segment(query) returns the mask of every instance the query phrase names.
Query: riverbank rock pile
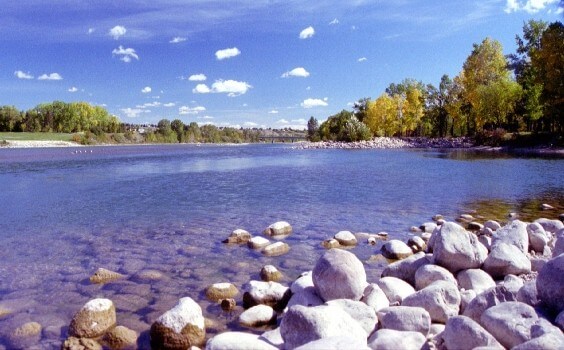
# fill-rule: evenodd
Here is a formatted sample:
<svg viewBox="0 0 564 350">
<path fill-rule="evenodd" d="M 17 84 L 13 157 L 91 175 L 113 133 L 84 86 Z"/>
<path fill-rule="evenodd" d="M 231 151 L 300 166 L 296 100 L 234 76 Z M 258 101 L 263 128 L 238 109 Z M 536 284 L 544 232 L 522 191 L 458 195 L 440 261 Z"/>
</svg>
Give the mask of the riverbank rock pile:
<svg viewBox="0 0 564 350">
<path fill-rule="evenodd" d="M 378 137 L 368 141 L 346 142 L 323 141 L 317 142 L 303 142 L 293 148 L 300 149 L 387 149 L 410 148 L 439 148 L 443 149 L 450 148 L 469 148 L 475 146 L 471 139 L 463 137 L 457 138 L 422 138 L 424 137 L 410 138 Z"/>
<path fill-rule="evenodd" d="M 259 274 L 264 281 L 251 280 L 240 288 L 228 282 L 214 283 L 204 291 L 208 299 L 221 305 L 223 311 L 235 317 L 239 327 L 248 328 L 249 332 L 229 331 L 214 335 L 206 334 L 208 324 L 197 302 L 187 296 L 180 299 L 174 307 L 155 318 L 149 331 L 150 344 L 153 349 L 353 349 L 473 349 L 479 347 L 493 349 L 564 349 L 564 225 L 561 220 L 539 219 L 530 223 L 514 219 L 503 225 L 495 221 L 480 222 L 470 215 L 461 215 L 456 222 L 446 221 L 438 214 L 433 221 L 414 228 L 418 232 L 405 243 L 397 240 L 385 241 L 379 250 L 382 255 L 398 259 L 387 266 L 378 280 L 369 281 L 363 264 L 354 253 L 340 248 L 328 248 L 311 270 L 303 273 L 288 286 L 278 282 L 281 273 L 272 265 L 265 265 Z M 134 332 L 118 324 L 114 304 L 108 299 L 92 299 L 73 316 L 63 349 L 136 348 L 138 335 Z M 386 235 L 354 234 L 342 230 L 333 237 L 338 247 L 347 248 Z M 291 233 L 291 227 L 286 221 L 269 226 L 263 233 L 269 236 L 284 236 Z M 238 244 L 251 242 L 252 236 L 237 230 L 228 241 Z M 35 336 L 40 325 L 33 324 L 22 328 L 19 333 Z M 243 308 L 236 305 L 242 301 Z"/>
</svg>

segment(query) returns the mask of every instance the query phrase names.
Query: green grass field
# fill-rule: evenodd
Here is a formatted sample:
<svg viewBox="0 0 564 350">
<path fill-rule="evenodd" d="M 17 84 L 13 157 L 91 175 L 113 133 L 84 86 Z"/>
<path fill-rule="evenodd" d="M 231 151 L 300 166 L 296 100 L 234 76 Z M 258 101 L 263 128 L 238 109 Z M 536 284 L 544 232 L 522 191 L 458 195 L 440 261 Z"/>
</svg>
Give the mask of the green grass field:
<svg viewBox="0 0 564 350">
<path fill-rule="evenodd" d="M 66 133 L 47 133 L 39 132 L 35 133 L 29 132 L 0 132 L 0 140 L 11 141 L 71 141 L 72 135 L 74 134 Z"/>
</svg>

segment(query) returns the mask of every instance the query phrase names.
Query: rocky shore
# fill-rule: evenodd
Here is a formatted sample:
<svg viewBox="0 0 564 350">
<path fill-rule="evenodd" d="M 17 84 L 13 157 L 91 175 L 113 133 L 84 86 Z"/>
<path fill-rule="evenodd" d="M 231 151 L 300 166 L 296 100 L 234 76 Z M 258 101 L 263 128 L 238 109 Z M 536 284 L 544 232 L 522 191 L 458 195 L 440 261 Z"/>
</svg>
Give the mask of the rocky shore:
<svg viewBox="0 0 564 350">
<path fill-rule="evenodd" d="M 235 318 L 237 326 L 227 325 L 229 330 L 214 331 L 214 321 L 205 317 L 196 295 L 182 296 L 174 307 L 152 318 L 150 329 L 140 334 L 120 324 L 120 316 L 113 301 L 103 296 L 86 301 L 62 330 L 66 338 L 61 349 L 130 349 L 151 347 L 155 349 L 415 349 L 563 349 L 564 342 L 564 214 L 557 219 L 540 218 L 532 222 L 522 222 L 513 213 L 505 223 L 465 214 L 449 222 L 438 214 L 429 221 L 411 229 L 413 234 L 406 242 L 389 238 L 386 232 L 372 234 L 341 231 L 319 244 L 327 249 L 312 267 L 286 285 L 281 283 L 283 272 L 272 265 L 265 265 L 257 275 L 261 278 L 238 286 L 228 281 L 219 281 L 201 290 L 207 299 L 220 306 L 220 312 Z M 222 242 L 238 249 L 255 249 L 275 262 L 292 248 L 283 240 L 294 233 L 290 223 L 282 221 L 268 226 L 260 235 L 254 236 L 242 229 L 235 230 Z M 36 322 L 28 322 L 13 330 L 7 339 L 13 348 L 28 348 L 38 346 L 44 326 Z M 375 259 L 388 262 L 379 279 L 369 280 L 364 264 L 354 253 L 354 247 L 362 244 L 375 246 Z M 90 278 L 90 283 L 109 284 L 128 277 L 100 267 Z M 554 207 L 543 203 L 542 209 L 553 214 Z M 159 278 L 158 272 L 151 272 L 151 278 Z"/>
<path fill-rule="evenodd" d="M 0 148 L 37 148 L 60 147 L 79 147 L 83 145 L 77 143 L 68 141 L 42 141 L 44 140 L 38 141 L 26 141 L 12 140 L 10 141 L 6 141 L 6 144 L 1 146 Z"/>
<path fill-rule="evenodd" d="M 347 142 L 334 142 L 330 141 L 310 142 L 303 142 L 294 147 L 297 149 L 388 149 L 411 148 L 438 148 L 442 149 L 453 148 L 470 148 L 475 146 L 473 142 L 470 138 L 463 137 L 457 138 L 422 138 L 424 137 L 411 138 L 377 137 L 369 141 Z"/>
</svg>

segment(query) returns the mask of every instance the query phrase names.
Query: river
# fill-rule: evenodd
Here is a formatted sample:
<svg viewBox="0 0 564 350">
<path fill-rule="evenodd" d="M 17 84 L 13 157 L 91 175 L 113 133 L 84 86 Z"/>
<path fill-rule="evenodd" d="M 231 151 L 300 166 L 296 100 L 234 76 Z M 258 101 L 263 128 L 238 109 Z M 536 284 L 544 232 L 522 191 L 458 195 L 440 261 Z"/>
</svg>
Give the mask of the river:
<svg viewBox="0 0 564 350">
<path fill-rule="evenodd" d="M 64 338 L 73 314 L 92 297 L 107 297 L 117 305 L 118 323 L 142 333 L 142 344 L 153 321 L 181 297 L 190 296 L 199 302 L 206 316 L 215 323 L 208 334 L 236 328 L 236 314 L 226 314 L 215 304 L 205 300 L 204 291 L 210 283 L 230 281 L 240 288 L 251 279 L 257 279 L 261 267 L 266 264 L 276 265 L 285 275 L 284 283 L 289 283 L 302 271 L 310 269 L 324 250 L 319 243 L 341 230 L 376 233 L 384 230 L 393 238 L 406 240 L 410 235 L 409 228 L 430 220 L 434 214 L 442 214 L 449 221 L 468 211 L 486 219 L 506 220 L 508 212 L 517 212 L 524 221 L 540 217 L 557 218 L 564 210 L 564 160 L 560 158 L 510 157 L 497 153 L 478 153 L 470 151 L 406 150 L 297 150 L 288 145 L 267 145 L 230 146 L 206 145 L 135 146 L 25 149 L 0 149 L 0 337 L 0 347 L 11 347 L 5 336 L 25 322 L 36 321 L 43 326 L 41 344 L 43 348 L 57 347 Z M 220 242 L 234 229 L 243 228 L 257 236 L 270 224 L 282 220 L 290 222 L 295 232 L 284 240 L 292 247 L 289 253 L 278 257 L 266 257 L 244 246 L 225 245 Z M 377 279 L 386 262 L 371 258 L 380 248 L 362 243 L 352 250 L 365 263 L 369 282 Z M 125 274 L 125 278 L 105 285 L 93 285 L 87 280 L 99 266 Z M 139 272 L 156 269 L 163 276 L 155 281 L 139 278 Z M 554 205 L 557 210 L 540 212 L 542 202 Z"/>
</svg>

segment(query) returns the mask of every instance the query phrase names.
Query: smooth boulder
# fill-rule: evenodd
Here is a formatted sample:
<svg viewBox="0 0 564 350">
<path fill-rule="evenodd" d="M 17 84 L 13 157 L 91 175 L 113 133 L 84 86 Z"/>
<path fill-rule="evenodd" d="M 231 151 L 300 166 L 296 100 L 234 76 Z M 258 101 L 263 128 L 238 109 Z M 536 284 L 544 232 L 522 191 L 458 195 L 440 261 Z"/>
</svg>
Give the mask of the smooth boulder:
<svg viewBox="0 0 564 350">
<path fill-rule="evenodd" d="M 390 303 L 386 295 L 382 289 L 376 284 L 369 284 L 366 288 L 363 295 L 361 301 L 371 307 L 377 312 L 382 309 L 390 306 Z"/>
<path fill-rule="evenodd" d="M 101 298 L 89 300 L 74 316 L 69 327 L 69 335 L 81 338 L 94 338 L 100 336 L 116 325 L 116 311 L 112 300 Z"/>
<path fill-rule="evenodd" d="M 446 323 L 445 328 L 442 334 L 442 338 L 447 349 L 471 350 L 477 347 L 485 347 L 503 349 L 503 346 L 497 341 L 495 337 L 491 334 L 478 323 L 474 321 L 470 318 L 465 316 L 452 316 Z"/>
<path fill-rule="evenodd" d="M 366 273 L 362 262 L 352 253 L 339 249 L 331 249 L 323 254 L 316 263 L 312 275 L 313 282 L 318 295 L 325 301 L 336 299 L 345 299 L 360 300 L 367 284 L 366 279 Z"/>
<path fill-rule="evenodd" d="M 241 229 L 236 229 L 222 242 L 224 243 L 235 244 L 239 244 L 248 242 L 252 237 L 250 233 L 248 231 Z"/>
<path fill-rule="evenodd" d="M 483 269 L 493 277 L 496 278 L 500 278 L 510 274 L 515 275 L 525 274 L 531 272 L 531 262 L 521 250 L 514 245 L 501 242 L 493 246 L 492 250 L 484 262 Z"/>
<path fill-rule="evenodd" d="M 478 240 L 475 234 L 467 231 L 461 226 L 452 222 L 445 222 L 440 229 L 433 234 L 434 238 L 433 249 L 435 263 L 447 269 L 453 273 L 466 269 L 473 268 L 479 268 L 487 257 L 487 250 Z"/>
<path fill-rule="evenodd" d="M 246 310 L 241 314 L 239 316 L 239 323 L 244 326 L 249 327 L 258 327 L 269 324 L 274 323 L 277 317 L 276 313 L 272 307 L 265 305 L 256 305 Z"/>
<path fill-rule="evenodd" d="M 270 282 L 258 281 L 251 281 L 245 285 L 245 292 L 243 296 L 243 307 L 248 308 L 260 304 L 262 304 L 270 306 L 277 310 L 281 310 L 285 308 L 287 303 L 291 296 L 291 292 L 289 288 L 277 282 L 269 281 Z"/>
<path fill-rule="evenodd" d="M 288 222 L 284 221 L 280 221 L 275 223 L 274 223 L 269 226 L 265 229 L 263 233 L 266 235 L 271 236 L 283 236 L 288 235 L 292 233 L 292 227 Z"/>
<path fill-rule="evenodd" d="M 389 259 L 403 259 L 413 255 L 413 251 L 407 244 L 402 241 L 393 239 L 387 242 L 381 247 L 381 251 L 383 256 Z"/>
<path fill-rule="evenodd" d="M 496 286 L 495 282 L 491 276 L 488 273 L 481 269 L 467 269 L 459 272 L 456 277 L 458 284 L 459 288 L 469 290 L 474 290 L 478 294 L 479 294 L 488 289 Z"/>
<path fill-rule="evenodd" d="M 422 349 L 426 341 L 426 337 L 419 332 L 409 331 L 400 331 L 389 329 L 380 329 L 372 334 L 368 339 L 368 347 L 375 350 L 405 350 Z"/>
<path fill-rule="evenodd" d="M 353 233 L 349 231 L 339 231 L 334 237 L 339 243 L 340 245 L 345 246 L 353 246 L 357 245 L 357 239 Z"/>
<path fill-rule="evenodd" d="M 444 281 L 436 281 L 427 287 L 408 296 L 403 300 L 402 305 L 405 306 L 421 307 L 428 311 L 432 321 L 440 323 L 445 323 L 450 317 L 458 315 L 460 306 L 461 298 L 457 287 L 452 283 Z"/>
<path fill-rule="evenodd" d="M 202 345 L 205 339 L 205 321 L 200 307 L 191 297 L 182 297 L 174 307 L 163 314 L 152 324 L 150 331 L 151 346 L 154 348 L 177 349 L 185 349 L 194 346 Z"/>
<path fill-rule="evenodd" d="M 239 292 L 237 288 L 233 284 L 226 282 L 218 283 L 213 284 L 206 289 L 206 296 L 209 300 L 214 301 L 218 301 L 222 299 L 234 298 Z"/>
<path fill-rule="evenodd" d="M 422 289 L 435 282 L 440 280 L 450 282 L 457 286 L 457 281 L 452 273 L 446 269 L 440 266 L 431 264 L 421 266 L 416 272 L 415 275 L 415 286 L 416 290 Z"/>
<path fill-rule="evenodd" d="M 377 284 L 385 294 L 390 304 L 401 304 L 406 297 L 415 293 L 415 289 L 411 285 L 404 281 L 400 279 L 393 277 L 384 277 L 378 280 Z"/>
<path fill-rule="evenodd" d="M 283 242 L 276 242 L 271 244 L 270 244 L 263 248 L 262 253 L 266 256 L 279 256 L 288 253 L 290 249 L 290 247 L 287 243 Z"/>
<path fill-rule="evenodd" d="M 245 350 L 278 350 L 278 348 L 262 339 L 259 335 L 241 332 L 225 332 L 220 334 L 219 334 L 208 340 L 205 349 L 208 350 L 230 350 L 234 349 Z"/>
<path fill-rule="evenodd" d="M 261 279 L 266 282 L 271 281 L 277 282 L 278 281 L 282 278 L 282 274 L 275 266 L 271 265 L 266 265 L 261 268 L 260 275 Z"/>
<path fill-rule="evenodd" d="M 355 301 L 347 299 L 337 299 L 326 302 L 326 304 L 331 306 L 336 306 L 340 308 L 347 313 L 363 327 L 367 334 L 371 334 L 374 330 L 378 322 L 375 310 L 371 307 L 360 301 Z"/>
<path fill-rule="evenodd" d="M 395 277 L 405 281 L 415 287 L 415 273 L 421 266 L 431 264 L 431 255 L 428 255 L 422 252 L 420 252 L 401 260 L 392 263 L 385 267 L 382 273 L 381 277 Z"/>
<path fill-rule="evenodd" d="M 548 261 L 540 271 L 538 275 L 536 283 L 537 285 L 538 296 L 542 303 L 550 309 L 555 315 L 563 311 L 564 311 L 564 254 L 562 254 Z"/>
<path fill-rule="evenodd" d="M 508 348 L 512 348 L 531 339 L 531 328 L 537 321 L 538 317 L 535 311 L 531 306 L 518 302 L 505 302 L 490 308 L 483 313 L 480 319 L 481 325 L 499 341 L 504 346 Z"/>
<path fill-rule="evenodd" d="M 420 307 L 397 306 L 381 309 L 377 314 L 380 329 L 391 329 L 401 331 L 415 331 L 427 336 L 429 332 L 431 324 L 431 318 L 428 312 L 424 309 Z"/>
</svg>

